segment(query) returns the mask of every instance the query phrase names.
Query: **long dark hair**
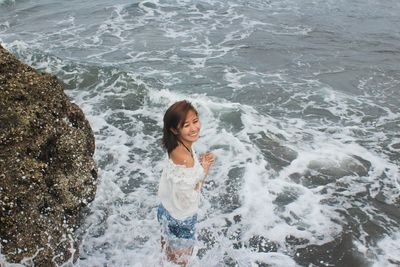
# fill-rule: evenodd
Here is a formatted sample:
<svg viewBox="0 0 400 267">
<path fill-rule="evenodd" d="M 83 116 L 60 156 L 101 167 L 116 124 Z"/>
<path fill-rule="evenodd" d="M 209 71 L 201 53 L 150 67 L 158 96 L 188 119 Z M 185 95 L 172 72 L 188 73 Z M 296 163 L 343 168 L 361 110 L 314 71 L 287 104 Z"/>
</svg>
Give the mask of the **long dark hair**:
<svg viewBox="0 0 400 267">
<path fill-rule="evenodd" d="M 191 110 L 198 116 L 198 113 L 191 103 L 185 100 L 175 102 L 175 103 L 168 108 L 164 116 L 163 121 L 164 122 L 162 143 L 163 143 L 164 148 L 168 151 L 168 155 L 177 147 L 179 138 L 178 135 L 179 130 L 184 124 L 187 113 Z M 177 132 L 175 134 L 173 130 Z"/>
</svg>

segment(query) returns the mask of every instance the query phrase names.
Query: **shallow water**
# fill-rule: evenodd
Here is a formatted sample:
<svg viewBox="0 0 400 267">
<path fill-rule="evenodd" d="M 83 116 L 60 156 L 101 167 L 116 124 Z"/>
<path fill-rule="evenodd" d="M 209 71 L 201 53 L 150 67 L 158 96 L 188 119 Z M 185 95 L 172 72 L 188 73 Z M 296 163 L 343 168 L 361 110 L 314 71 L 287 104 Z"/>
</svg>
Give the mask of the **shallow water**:
<svg viewBox="0 0 400 267">
<path fill-rule="evenodd" d="M 372 1 L 238 1 L 92 1 L 3 1 L 0 5 L 0 42 L 25 62 L 56 75 L 65 84 L 66 92 L 84 111 L 95 133 L 99 180 L 97 195 L 79 232 L 82 239 L 80 258 L 75 266 L 156 266 L 160 265 L 159 227 L 156 221 L 157 186 L 165 155 L 160 145 L 162 116 L 168 106 L 176 100 L 188 99 L 198 108 L 203 126 L 201 139 L 195 144 L 198 152 L 213 150 L 218 159 L 204 188 L 194 266 L 311 266 L 396 266 L 400 264 L 400 176 L 399 172 L 400 138 L 400 72 L 398 63 L 400 59 L 400 2 L 390 0 L 379 3 Z"/>
</svg>

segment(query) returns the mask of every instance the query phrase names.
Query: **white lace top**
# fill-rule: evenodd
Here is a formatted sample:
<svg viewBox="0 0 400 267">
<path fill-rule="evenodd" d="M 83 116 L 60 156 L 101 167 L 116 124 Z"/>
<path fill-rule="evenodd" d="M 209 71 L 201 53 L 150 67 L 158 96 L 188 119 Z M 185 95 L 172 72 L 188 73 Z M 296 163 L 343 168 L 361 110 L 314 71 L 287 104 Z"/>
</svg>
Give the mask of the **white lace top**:
<svg viewBox="0 0 400 267">
<path fill-rule="evenodd" d="M 175 219 L 182 220 L 195 214 L 198 210 L 200 199 L 200 190 L 196 191 L 195 189 L 196 185 L 205 175 L 204 170 L 199 161 L 195 152 L 193 150 L 194 166 L 189 168 L 183 165 L 175 164 L 168 156 L 161 176 L 158 192 L 158 195 L 162 204 L 165 208 Z"/>
</svg>

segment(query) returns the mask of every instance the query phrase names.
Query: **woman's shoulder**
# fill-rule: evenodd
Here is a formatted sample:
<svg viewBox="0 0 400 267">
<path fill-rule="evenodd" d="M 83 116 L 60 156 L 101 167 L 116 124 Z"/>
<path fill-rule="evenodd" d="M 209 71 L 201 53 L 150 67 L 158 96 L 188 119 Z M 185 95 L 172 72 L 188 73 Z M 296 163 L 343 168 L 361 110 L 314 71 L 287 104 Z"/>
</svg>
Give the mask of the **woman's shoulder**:
<svg viewBox="0 0 400 267">
<path fill-rule="evenodd" d="M 180 147 L 176 147 L 169 155 L 170 160 L 176 165 L 185 166 L 186 168 L 190 168 L 194 166 L 194 161 L 192 157 L 185 151 Z"/>
</svg>

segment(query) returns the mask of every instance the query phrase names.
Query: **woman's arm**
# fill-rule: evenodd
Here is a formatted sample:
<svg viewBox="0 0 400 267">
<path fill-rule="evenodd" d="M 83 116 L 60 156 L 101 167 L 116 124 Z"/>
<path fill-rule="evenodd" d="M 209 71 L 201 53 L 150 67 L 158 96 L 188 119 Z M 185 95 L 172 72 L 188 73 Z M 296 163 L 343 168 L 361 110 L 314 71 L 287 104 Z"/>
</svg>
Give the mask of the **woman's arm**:
<svg viewBox="0 0 400 267">
<path fill-rule="evenodd" d="M 200 162 L 204 170 L 205 174 L 204 178 L 203 178 L 196 184 L 195 189 L 197 191 L 199 191 L 204 183 L 206 178 L 207 177 L 210 166 L 214 163 L 214 154 L 211 152 L 207 152 L 207 153 L 201 156 L 200 158 Z"/>
</svg>

